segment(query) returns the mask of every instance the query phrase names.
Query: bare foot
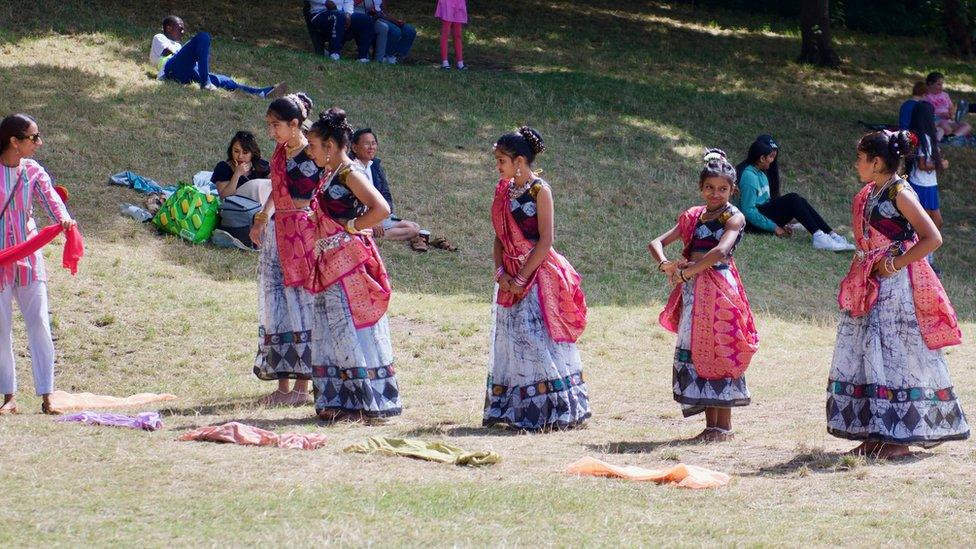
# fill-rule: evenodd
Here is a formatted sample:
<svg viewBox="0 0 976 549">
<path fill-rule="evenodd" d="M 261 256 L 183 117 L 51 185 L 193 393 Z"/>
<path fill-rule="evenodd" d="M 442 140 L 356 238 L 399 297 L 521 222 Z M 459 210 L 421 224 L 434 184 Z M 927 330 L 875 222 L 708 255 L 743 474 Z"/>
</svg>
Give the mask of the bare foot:
<svg viewBox="0 0 976 549">
<path fill-rule="evenodd" d="M 704 434 L 702 440 L 706 442 L 723 442 L 731 440 L 734 438 L 734 432 L 717 428 L 716 427 Z"/>
<path fill-rule="evenodd" d="M 858 456 L 868 456 L 873 454 L 876 450 L 878 446 L 878 443 L 873 441 L 864 441 L 858 446 L 844 453 L 847 455 Z"/>
<path fill-rule="evenodd" d="M 874 455 L 879 459 L 890 460 L 894 460 L 912 456 L 909 446 L 897 444 L 881 444 L 876 447 Z"/>
<path fill-rule="evenodd" d="M 46 400 L 42 402 L 41 409 L 42 413 L 48 415 L 61 415 L 61 412 L 57 410 L 52 407 L 49 401 Z"/>
<path fill-rule="evenodd" d="M 691 438 L 692 441 L 705 441 L 707 436 L 709 436 L 713 429 L 713 428 L 707 426 L 704 430 L 697 435 Z"/>
<path fill-rule="evenodd" d="M 304 406 L 312 403 L 307 392 L 292 391 L 285 396 L 284 404 L 292 406 Z"/>
<path fill-rule="evenodd" d="M 271 407 L 274 406 L 279 406 L 288 404 L 288 400 L 290 397 L 291 392 L 286 392 L 279 390 L 275 390 L 274 392 L 262 398 L 258 401 L 260 405 Z"/>
<path fill-rule="evenodd" d="M 0 415 L 6 415 L 15 414 L 19 411 L 15 400 L 11 398 L 5 402 L 0 407 Z"/>
<path fill-rule="evenodd" d="M 343 419 L 346 414 L 344 411 L 335 409 L 326 409 L 317 413 L 318 417 L 322 420 L 328 422 L 335 422 Z"/>
</svg>

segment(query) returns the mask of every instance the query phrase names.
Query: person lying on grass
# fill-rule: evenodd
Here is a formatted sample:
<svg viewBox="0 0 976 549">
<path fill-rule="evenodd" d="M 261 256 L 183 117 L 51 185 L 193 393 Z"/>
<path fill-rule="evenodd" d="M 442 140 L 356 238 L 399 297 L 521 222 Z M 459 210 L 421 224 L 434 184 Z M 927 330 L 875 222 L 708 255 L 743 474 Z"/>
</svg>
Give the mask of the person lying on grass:
<svg viewBox="0 0 976 549">
<path fill-rule="evenodd" d="M 205 32 L 198 33 L 185 44 L 181 43 L 185 30 L 185 24 L 179 16 L 169 15 L 163 19 L 163 32 L 155 35 L 151 42 L 150 63 L 158 69 L 158 80 L 173 80 L 183 84 L 195 82 L 203 89 L 209 90 L 224 89 L 232 91 L 236 90 L 262 97 L 276 97 L 287 93 L 287 86 L 282 82 L 269 87 L 257 88 L 240 84 L 229 76 L 209 72 L 209 66 L 211 43 L 211 35 Z"/>
</svg>

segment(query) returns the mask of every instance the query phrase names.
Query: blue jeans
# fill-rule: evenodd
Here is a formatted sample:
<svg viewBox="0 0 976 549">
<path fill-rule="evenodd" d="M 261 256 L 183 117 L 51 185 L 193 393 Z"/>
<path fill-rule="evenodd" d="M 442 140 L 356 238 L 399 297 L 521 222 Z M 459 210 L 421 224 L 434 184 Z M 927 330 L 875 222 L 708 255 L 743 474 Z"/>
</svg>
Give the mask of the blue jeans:
<svg viewBox="0 0 976 549">
<path fill-rule="evenodd" d="M 377 60 L 381 60 L 387 57 L 395 56 L 399 58 L 404 58 L 409 54 L 416 36 L 416 28 L 409 24 L 406 24 L 401 28 L 392 22 L 376 18 L 374 28 L 376 35 L 376 54 Z"/>
<path fill-rule="evenodd" d="M 196 82 L 202 87 L 210 83 L 219 88 L 230 90 L 236 90 L 264 97 L 273 87 L 261 88 L 256 88 L 240 84 L 227 75 L 209 73 L 209 58 L 211 42 L 211 37 L 207 32 L 197 34 L 190 40 L 175 54 L 164 65 L 165 78 L 185 84 Z"/>
<path fill-rule="evenodd" d="M 311 22 L 320 32 L 329 37 L 329 54 L 339 54 L 343 46 L 349 39 L 355 39 L 357 46 L 357 54 L 359 59 L 368 58 L 373 36 L 373 21 L 368 15 L 361 13 L 354 13 L 350 15 L 350 29 L 345 29 L 345 18 L 348 14 L 334 10 L 329 10 L 315 15 Z"/>
</svg>

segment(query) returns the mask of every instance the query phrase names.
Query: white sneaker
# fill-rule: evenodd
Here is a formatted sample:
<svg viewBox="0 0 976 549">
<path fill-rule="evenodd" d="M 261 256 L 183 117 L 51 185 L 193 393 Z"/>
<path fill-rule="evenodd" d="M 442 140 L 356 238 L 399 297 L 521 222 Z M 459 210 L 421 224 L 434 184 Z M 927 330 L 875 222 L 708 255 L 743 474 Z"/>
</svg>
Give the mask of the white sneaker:
<svg viewBox="0 0 976 549">
<path fill-rule="evenodd" d="M 390 56 L 386 58 L 386 63 L 389 64 L 393 65 L 397 64 L 397 58 L 394 56 Z"/>
<path fill-rule="evenodd" d="M 357 60 L 360 63 L 369 63 L 371 59 L 367 58 L 361 58 Z"/>
<path fill-rule="evenodd" d="M 341 60 L 340 59 L 340 54 L 338 53 L 333 53 L 329 56 L 332 60 L 337 61 Z"/>
<path fill-rule="evenodd" d="M 828 235 L 819 230 L 815 235 L 814 233 L 812 242 L 815 249 L 838 252 L 836 251 L 843 251 L 841 245 Z"/>
<path fill-rule="evenodd" d="M 848 241 L 845 237 L 835 232 L 828 235 L 833 241 L 837 243 L 840 248 L 839 252 L 840 251 L 851 251 L 856 249 L 856 246 Z"/>
<path fill-rule="evenodd" d="M 213 91 L 219 89 L 218 87 L 211 82 L 208 82 L 202 89 L 209 91 Z"/>
</svg>

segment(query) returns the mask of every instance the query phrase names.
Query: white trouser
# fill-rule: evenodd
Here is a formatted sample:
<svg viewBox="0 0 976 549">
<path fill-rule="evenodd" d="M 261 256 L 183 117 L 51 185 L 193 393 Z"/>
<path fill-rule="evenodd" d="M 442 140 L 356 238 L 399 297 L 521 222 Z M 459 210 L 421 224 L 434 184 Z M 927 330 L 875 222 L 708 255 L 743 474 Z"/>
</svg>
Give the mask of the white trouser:
<svg viewBox="0 0 976 549">
<path fill-rule="evenodd" d="M 38 281 L 27 286 L 9 285 L 0 290 L 0 394 L 14 394 L 17 388 L 15 364 L 12 337 L 12 323 L 13 301 L 15 298 L 25 321 L 31 358 L 34 383 L 37 395 L 52 393 L 54 388 L 54 347 L 51 335 L 48 312 L 48 300 L 46 282 Z"/>
</svg>

